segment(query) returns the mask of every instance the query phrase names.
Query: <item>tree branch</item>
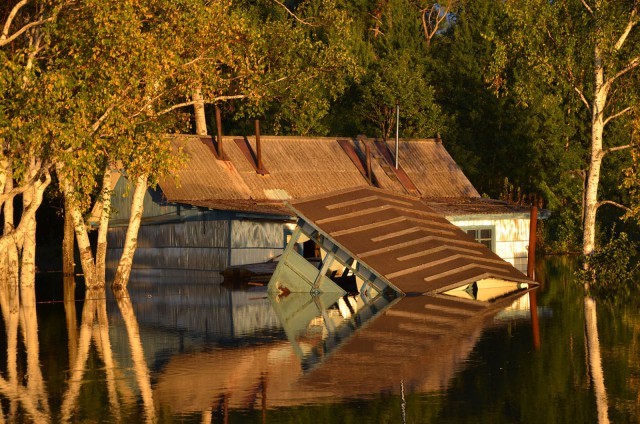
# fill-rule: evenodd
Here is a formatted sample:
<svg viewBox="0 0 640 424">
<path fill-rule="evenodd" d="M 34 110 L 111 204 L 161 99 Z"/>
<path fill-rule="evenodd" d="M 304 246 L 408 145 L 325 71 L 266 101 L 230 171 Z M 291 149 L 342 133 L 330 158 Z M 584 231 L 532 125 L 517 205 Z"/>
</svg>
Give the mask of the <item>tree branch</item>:
<svg viewBox="0 0 640 424">
<path fill-rule="evenodd" d="M 626 40 L 633 27 L 638 23 L 637 10 L 634 8 L 631 12 L 627 25 L 619 38 L 615 44 L 614 47 L 616 51 L 619 51 Z"/>
<path fill-rule="evenodd" d="M 304 25 L 310 26 L 313 27 L 317 27 L 320 25 L 311 23 L 300 18 L 290 10 L 286 7 L 286 5 L 281 2 L 277 0 L 271 0 L 275 3 L 281 6 L 285 11 L 299 22 Z"/>
<path fill-rule="evenodd" d="M 605 126 L 612 120 L 630 111 L 632 108 L 629 106 L 618 112 L 610 116 L 604 121 L 603 126 Z"/>
<path fill-rule="evenodd" d="M 591 108 L 586 98 L 583 93 L 577 86 L 573 85 L 574 91 L 576 91 L 580 97 L 580 98 L 585 105 L 589 113 L 591 114 Z"/>
<path fill-rule="evenodd" d="M 27 4 L 28 0 L 22 0 L 16 4 L 12 9 L 8 16 L 3 28 L 2 34 L 0 36 L 0 41 L 6 40 L 12 23 L 19 10 Z"/>
<path fill-rule="evenodd" d="M 640 65 L 640 56 L 635 57 L 629 61 L 627 65 L 615 75 L 607 80 L 606 85 L 612 85 L 613 82 L 618 78 L 632 70 Z"/>
<path fill-rule="evenodd" d="M 626 144 L 628 145 L 615 146 L 607 149 L 603 151 L 603 156 L 609 153 L 611 153 L 617 151 L 628 149 L 634 147 L 634 145 L 632 144 Z"/>
<path fill-rule="evenodd" d="M 610 200 L 605 200 L 597 203 L 596 206 L 598 208 L 604 205 L 605 204 L 609 204 L 624 210 L 628 212 L 632 211 L 631 210 L 630 208 L 626 206 Z"/>
<path fill-rule="evenodd" d="M 581 1 L 584 6 L 588 11 L 591 15 L 594 15 L 594 13 L 591 7 L 587 4 L 585 0 L 581 0 Z"/>
<path fill-rule="evenodd" d="M 195 104 L 195 101 L 189 101 L 173 105 L 157 113 L 156 116 L 160 116 L 172 111 L 178 109 L 182 107 L 191 106 Z M 206 104 L 211 104 L 215 103 L 219 101 L 224 101 L 238 99 L 243 99 L 247 97 L 246 95 L 232 95 L 228 96 L 220 96 L 204 102 Z"/>
</svg>

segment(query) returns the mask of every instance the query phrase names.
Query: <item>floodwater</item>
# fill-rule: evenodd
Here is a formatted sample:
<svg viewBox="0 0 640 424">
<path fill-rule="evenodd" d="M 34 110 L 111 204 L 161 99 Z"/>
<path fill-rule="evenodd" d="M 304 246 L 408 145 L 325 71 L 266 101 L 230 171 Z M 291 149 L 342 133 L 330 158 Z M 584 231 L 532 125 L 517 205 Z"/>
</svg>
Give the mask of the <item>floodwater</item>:
<svg viewBox="0 0 640 424">
<path fill-rule="evenodd" d="M 235 287 L 185 282 L 130 282 L 128 296 L 85 292 L 78 286 L 64 295 L 61 278 L 40 276 L 36 305 L 16 304 L 14 297 L 1 293 L 2 319 L 0 330 L 0 405 L 4 422 L 331 423 L 549 423 L 639 422 L 640 416 L 640 301 L 623 307 L 598 303 L 596 330 L 585 325 L 585 303 L 582 291 L 572 280 L 574 262 L 566 258 L 551 258 L 539 262 L 537 272 L 540 288 L 517 298 L 509 298 L 476 312 L 418 297 L 397 298 L 388 294 L 368 303 L 359 298 L 314 297 L 291 294 L 283 298 L 270 298 L 262 286 Z M 600 360 L 593 361 L 596 349 Z"/>
</svg>

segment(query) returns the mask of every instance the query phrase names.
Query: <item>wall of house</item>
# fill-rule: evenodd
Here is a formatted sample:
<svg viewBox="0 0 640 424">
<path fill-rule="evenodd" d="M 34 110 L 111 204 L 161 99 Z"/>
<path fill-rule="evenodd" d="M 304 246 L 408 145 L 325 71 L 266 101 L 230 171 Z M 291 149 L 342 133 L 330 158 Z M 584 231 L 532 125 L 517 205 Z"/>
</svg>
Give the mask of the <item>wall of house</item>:
<svg viewBox="0 0 640 424">
<path fill-rule="evenodd" d="M 447 219 L 455 225 L 465 230 L 471 229 L 488 228 L 493 228 L 493 245 L 492 250 L 503 259 L 511 264 L 525 275 L 527 271 L 529 236 L 529 230 L 530 224 L 528 215 L 523 214 L 516 216 L 447 216 Z"/>
<path fill-rule="evenodd" d="M 148 189 L 144 199 L 144 210 L 132 272 L 132 281 L 142 284 L 155 281 L 222 282 L 219 272 L 232 265 L 263 262 L 282 253 L 287 235 L 292 232 L 295 225 L 289 218 L 229 211 L 213 210 L 180 204 L 169 204 L 164 201 L 160 190 Z M 120 178 L 114 189 L 108 237 L 107 269 L 111 276 L 114 272 L 121 254 L 130 214 L 132 186 L 125 178 Z"/>
</svg>

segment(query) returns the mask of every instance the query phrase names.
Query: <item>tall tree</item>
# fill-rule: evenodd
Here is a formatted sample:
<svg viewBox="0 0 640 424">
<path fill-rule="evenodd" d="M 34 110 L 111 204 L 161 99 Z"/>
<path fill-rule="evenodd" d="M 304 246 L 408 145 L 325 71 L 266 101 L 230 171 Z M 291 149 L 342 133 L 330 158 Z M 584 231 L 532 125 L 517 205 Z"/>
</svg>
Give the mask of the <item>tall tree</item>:
<svg viewBox="0 0 640 424">
<path fill-rule="evenodd" d="M 497 47 L 495 58 L 496 69 L 503 71 L 508 66 L 520 70 L 521 75 L 496 72 L 493 82 L 496 88 L 503 89 L 508 86 L 526 102 L 534 84 L 542 82 L 551 87 L 561 84 L 570 87 L 585 108 L 584 118 L 589 124 L 589 154 L 585 175 L 582 253 L 589 256 L 595 249 L 596 237 L 596 215 L 599 208 L 607 204 L 628 208 L 611 199 L 601 200 L 602 161 L 607 155 L 624 150 L 630 151 L 634 146 L 629 140 L 631 118 L 638 113 L 640 54 L 639 4 L 637 0 L 568 0 L 553 2 L 541 0 L 529 0 L 515 3 L 506 3 L 511 32 L 507 38 L 495 40 Z M 623 126 L 627 136 L 622 140 L 613 136 L 615 126 Z M 537 78 L 525 78 L 525 70 L 530 75 Z"/>
</svg>

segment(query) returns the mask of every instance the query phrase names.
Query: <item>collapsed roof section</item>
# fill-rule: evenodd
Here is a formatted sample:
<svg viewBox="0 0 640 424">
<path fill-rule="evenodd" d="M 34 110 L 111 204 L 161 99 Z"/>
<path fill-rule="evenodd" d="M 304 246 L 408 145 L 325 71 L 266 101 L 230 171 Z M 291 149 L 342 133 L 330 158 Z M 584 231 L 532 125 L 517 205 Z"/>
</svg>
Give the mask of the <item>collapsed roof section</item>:
<svg viewBox="0 0 640 424">
<path fill-rule="evenodd" d="M 515 291 L 526 289 L 536 284 L 490 250 L 474 240 L 418 199 L 368 187 L 340 191 L 290 203 L 291 208 L 299 218 L 298 227 L 269 284 L 271 291 L 298 292 L 356 291 L 362 294 L 376 295 L 390 289 L 398 293 L 416 295 L 445 293 L 454 297 L 489 301 Z M 314 266 L 296 251 L 295 243 L 308 240 L 317 244 L 320 258 L 319 265 Z"/>
</svg>

